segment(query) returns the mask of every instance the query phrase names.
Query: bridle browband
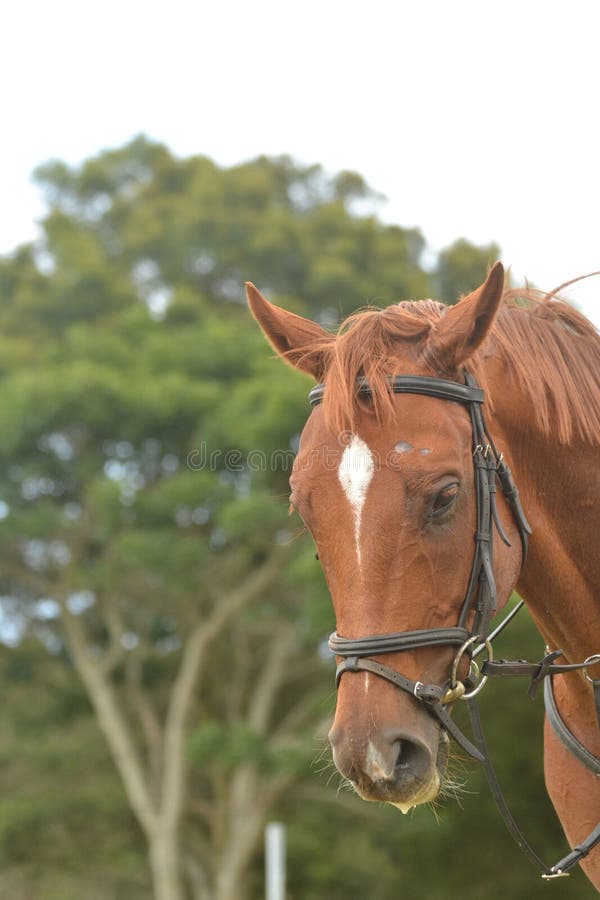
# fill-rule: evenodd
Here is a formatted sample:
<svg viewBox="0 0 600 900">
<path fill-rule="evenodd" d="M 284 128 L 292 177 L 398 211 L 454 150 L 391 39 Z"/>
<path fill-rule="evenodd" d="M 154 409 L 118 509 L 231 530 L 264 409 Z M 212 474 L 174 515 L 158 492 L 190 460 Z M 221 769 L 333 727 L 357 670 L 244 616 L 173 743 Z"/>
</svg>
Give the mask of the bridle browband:
<svg viewBox="0 0 600 900">
<path fill-rule="evenodd" d="M 371 635 L 355 639 L 344 638 L 335 632 L 329 637 L 329 649 L 342 660 L 336 668 L 336 687 L 345 672 L 368 671 L 390 682 L 424 704 L 426 709 L 469 755 L 483 763 L 494 798 L 511 834 L 530 860 L 542 868 L 543 877 L 548 879 L 563 876 L 600 841 L 600 823 L 585 841 L 552 867 L 546 866 L 525 839 L 506 805 L 485 742 L 476 697 L 490 675 L 529 675 L 531 679 L 530 696 L 534 694 L 543 678 L 557 673 L 586 667 L 597 661 L 595 657 L 578 664 L 557 665 L 553 662 L 563 651 L 549 652 L 539 664 L 521 661 L 493 660 L 492 642 L 522 605 L 523 600 L 491 634 L 490 624 L 497 607 L 497 593 L 493 567 L 493 534 L 495 529 L 506 545 L 511 546 L 499 519 L 496 501 L 497 481 L 510 508 L 520 536 L 523 567 L 527 556 L 528 542 L 531 529 L 524 514 L 510 469 L 497 449 L 486 426 L 483 411 L 484 393 L 470 373 L 464 372 L 464 383 L 428 376 L 406 375 L 388 376 L 390 392 L 417 394 L 460 403 L 467 407 L 471 422 L 476 505 L 475 549 L 468 583 L 456 626 Z M 448 678 L 443 685 L 416 682 L 371 657 L 438 645 L 457 648 Z M 600 761 L 580 744 L 560 716 L 553 699 L 551 679 L 547 677 L 544 693 L 548 717 L 558 736 L 583 763 L 599 775 Z M 461 731 L 451 718 L 452 704 L 459 699 L 467 700 L 477 746 Z M 318 384 L 309 393 L 309 402 L 313 408 L 323 400 L 326 384 Z M 366 378 L 358 378 L 356 384 L 357 395 L 369 398 L 371 390 Z M 469 662 L 469 673 L 462 682 L 458 677 L 459 663 L 464 655 Z M 591 680 L 594 688 L 600 722 L 600 680 Z M 485 649 L 488 657 L 480 669 L 473 659 Z M 470 629 L 466 626 L 472 613 L 473 619 Z"/>
</svg>

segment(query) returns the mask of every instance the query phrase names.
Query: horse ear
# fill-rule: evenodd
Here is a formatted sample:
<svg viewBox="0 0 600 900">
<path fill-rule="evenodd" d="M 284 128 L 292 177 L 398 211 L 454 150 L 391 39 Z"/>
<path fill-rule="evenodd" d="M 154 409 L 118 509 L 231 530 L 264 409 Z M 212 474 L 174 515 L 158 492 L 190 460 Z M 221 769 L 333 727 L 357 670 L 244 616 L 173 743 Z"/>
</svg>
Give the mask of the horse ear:
<svg viewBox="0 0 600 900">
<path fill-rule="evenodd" d="M 473 292 L 465 297 L 457 304 L 449 309 L 440 320 L 437 328 L 432 336 L 428 353 L 437 363 L 450 371 L 456 371 L 471 357 L 489 333 L 501 303 L 504 286 L 504 269 L 501 262 L 496 262 L 490 271 L 485 282 Z"/>
<path fill-rule="evenodd" d="M 324 357 L 328 346 L 335 340 L 334 336 L 317 323 L 276 306 L 265 299 L 252 283 L 246 282 L 246 290 L 248 303 L 255 318 L 271 345 L 282 358 L 296 368 L 309 374 L 318 380 L 323 376 L 324 366 Z"/>
</svg>

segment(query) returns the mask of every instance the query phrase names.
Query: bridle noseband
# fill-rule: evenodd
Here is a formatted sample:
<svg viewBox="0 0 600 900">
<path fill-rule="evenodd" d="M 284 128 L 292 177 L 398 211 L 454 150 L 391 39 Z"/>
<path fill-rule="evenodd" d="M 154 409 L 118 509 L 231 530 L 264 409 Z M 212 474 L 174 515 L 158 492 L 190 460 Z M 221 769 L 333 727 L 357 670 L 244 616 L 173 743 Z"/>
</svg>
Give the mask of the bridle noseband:
<svg viewBox="0 0 600 900">
<path fill-rule="evenodd" d="M 456 626 L 450 627 L 371 635 L 355 639 L 344 638 L 335 632 L 329 637 L 329 649 L 342 660 L 336 668 L 336 687 L 345 672 L 367 671 L 385 679 L 423 703 L 427 710 L 466 752 L 483 764 L 494 798 L 508 828 L 522 850 L 542 871 L 542 878 L 562 877 L 600 842 L 600 823 L 576 849 L 549 868 L 529 845 L 507 807 L 488 753 L 475 697 L 490 675 L 529 675 L 531 679 L 530 696 L 534 694 L 542 680 L 545 686 L 546 712 L 555 731 L 566 746 L 593 772 L 600 774 L 600 761 L 580 744 L 560 716 L 553 699 L 550 675 L 581 668 L 597 660 L 591 657 L 583 663 L 558 665 L 553 662 L 563 651 L 550 652 L 538 663 L 493 659 L 492 642 L 523 604 L 522 600 L 490 634 L 490 624 L 497 607 L 497 593 L 493 567 L 493 535 L 495 529 L 506 546 L 511 545 L 501 525 L 496 504 L 497 481 L 505 497 L 520 535 L 522 567 L 525 563 L 531 529 L 521 506 L 518 491 L 509 468 L 490 435 L 483 414 L 484 393 L 470 373 L 464 372 L 464 383 L 426 376 L 396 375 L 388 378 L 390 392 L 417 394 L 460 403 L 467 407 L 471 419 L 476 508 L 475 548 L 468 584 Z M 457 649 L 449 676 L 443 686 L 415 681 L 371 657 L 421 648 L 453 645 Z M 457 699 L 467 699 L 477 747 L 454 723 L 449 712 Z M 313 408 L 322 401 L 327 386 L 319 384 L 308 395 Z M 458 666 L 464 654 L 469 661 L 469 673 L 463 682 L 457 679 Z M 371 392 L 367 379 L 359 377 L 355 387 L 360 396 L 369 397 Z M 600 725 L 600 682 L 593 683 Z M 473 659 L 485 649 L 488 656 L 480 670 Z M 471 629 L 466 626 L 472 612 L 473 618 Z"/>
</svg>

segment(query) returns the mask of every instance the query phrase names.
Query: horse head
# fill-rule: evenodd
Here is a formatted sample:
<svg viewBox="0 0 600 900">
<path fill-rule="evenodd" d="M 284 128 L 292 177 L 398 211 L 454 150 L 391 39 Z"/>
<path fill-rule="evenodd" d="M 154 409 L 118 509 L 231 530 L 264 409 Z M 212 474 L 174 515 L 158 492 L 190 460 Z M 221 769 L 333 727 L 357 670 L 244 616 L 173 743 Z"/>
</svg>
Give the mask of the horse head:
<svg viewBox="0 0 600 900">
<path fill-rule="evenodd" d="M 253 314 L 273 347 L 287 362 L 324 383 L 323 402 L 316 404 L 304 428 L 291 479 L 291 502 L 313 536 L 334 604 L 338 635 L 350 642 L 366 637 L 425 631 L 449 636 L 463 614 L 462 628 L 469 635 L 477 612 L 477 601 L 465 609 L 465 596 L 473 579 L 474 535 L 478 527 L 477 486 L 473 460 L 473 425 L 468 404 L 454 401 L 452 396 L 389 390 L 395 376 L 417 376 L 418 386 L 434 379 L 463 384 L 475 358 L 488 364 L 488 338 L 501 301 L 504 277 L 501 264 L 495 264 L 483 285 L 451 308 L 431 301 L 401 303 L 381 311 L 371 309 L 355 315 L 334 336 L 316 323 L 272 305 L 250 284 L 247 293 Z M 390 802 L 405 812 L 413 806 L 433 800 L 443 786 L 449 750 L 448 729 L 418 696 L 419 685 L 433 685 L 438 709 L 450 710 L 448 682 L 460 637 L 453 644 L 443 641 L 384 652 L 378 644 L 376 663 L 402 676 L 413 690 L 398 690 L 398 685 L 375 670 L 353 665 L 344 653 L 334 723 L 329 735 L 336 767 L 365 799 Z M 491 563 L 498 609 L 507 600 L 518 578 L 522 559 L 519 532 L 502 497 L 497 504 L 511 547 L 497 542 Z M 457 662 L 458 677 L 466 678 L 468 652 Z"/>
</svg>

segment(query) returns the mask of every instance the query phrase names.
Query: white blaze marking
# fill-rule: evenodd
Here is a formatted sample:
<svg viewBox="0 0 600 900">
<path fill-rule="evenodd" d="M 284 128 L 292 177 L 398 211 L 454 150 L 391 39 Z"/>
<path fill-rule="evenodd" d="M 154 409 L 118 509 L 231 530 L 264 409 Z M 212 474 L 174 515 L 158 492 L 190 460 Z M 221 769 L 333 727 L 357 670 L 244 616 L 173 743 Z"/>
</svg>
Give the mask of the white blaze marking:
<svg viewBox="0 0 600 900">
<path fill-rule="evenodd" d="M 368 488 L 374 473 L 374 461 L 373 456 L 367 444 L 358 435 L 353 435 L 350 442 L 344 451 L 338 471 L 338 478 L 351 506 L 354 518 L 354 527 L 355 543 L 359 567 L 361 562 L 360 541 L 360 531 L 363 507 L 365 502 Z"/>
</svg>

